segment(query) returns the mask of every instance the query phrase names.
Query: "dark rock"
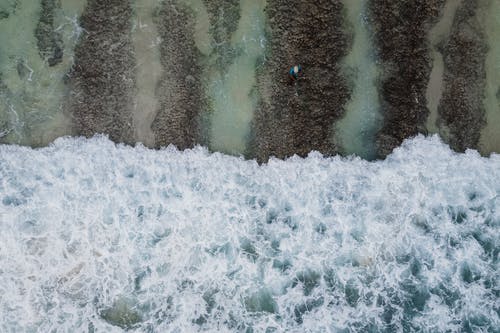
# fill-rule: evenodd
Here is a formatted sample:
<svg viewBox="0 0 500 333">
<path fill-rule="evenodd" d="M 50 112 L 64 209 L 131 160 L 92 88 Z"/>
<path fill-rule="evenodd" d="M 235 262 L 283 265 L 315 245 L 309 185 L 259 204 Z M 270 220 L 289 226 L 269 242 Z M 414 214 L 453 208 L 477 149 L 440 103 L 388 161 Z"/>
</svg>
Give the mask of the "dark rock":
<svg viewBox="0 0 500 333">
<path fill-rule="evenodd" d="M 132 125 L 132 112 L 135 83 L 135 62 L 130 34 L 132 9 L 129 1 L 119 0 L 109 0 L 105 1 L 89 0 L 80 20 L 80 24 L 85 32 L 75 50 L 75 63 L 68 77 L 68 82 L 72 91 L 70 96 L 69 107 L 73 117 L 75 130 L 77 134 L 89 137 L 97 133 L 106 133 L 115 142 L 135 143 Z"/>
<path fill-rule="evenodd" d="M 445 129 L 446 138 L 453 149 L 463 152 L 468 148 L 478 148 L 481 130 L 486 124 L 485 111 L 483 103 L 486 80 L 485 60 L 488 51 L 488 47 L 485 41 L 485 35 L 481 25 L 480 19 L 477 15 L 479 3 L 477 0 L 464 1 L 457 10 L 449 39 L 445 43 L 442 50 L 444 57 L 444 90 L 438 109 L 440 117 L 438 124 Z"/>
<path fill-rule="evenodd" d="M 61 32 L 55 31 L 54 20 L 55 10 L 61 6 L 60 1 L 56 0 L 41 0 L 41 9 L 39 21 L 35 30 L 35 36 L 37 40 L 37 45 L 40 55 L 50 66 L 54 66 L 61 62 L 63 57 L 63 44 Z"/>
<path fill-rule="evenodd" d="M 187 7 L 176 0 L 167 0 L 163 5 L 158 14 L 156 23 L 162 42 L 160 46 L 160 58 L 164 73 L 157 89 L 157 94 L 160 101 L 160 107 L 151 127 L 155 135 L 155 145 L 159 147 L 173 144 L 180 149 L 190 148 L 200 141 L 200 116 L 204 101 L 201 79 L 201 67 L 199 63 L 201 55 L 195 45 L 194 36 L 194 14 Z"/>
<path fill-rule="evenodd" d="M 267 31 L 269 49 L 264 61 L 258 64 L 257 88 L 260 98 L 260 102 L 255 113 L 252 128 L 252 140 L 248 155 L 263 163 L 271 156 L 283 158 L 297 154 L 305 157 L 312 149 L 327 154 L 335 153 L 336 149 L 331 141 L 332 127 L 344 112 L 344 105 L 350 95 L 345 78 L 341 76 L 338 63 L 346 55 L 349 45 L 349 40 L 343 29 L 344 23 L 342 12 L 342 1 L 320 0 L 269 0 L 266 10 L 269 26 Z M 287 74 L 290 67 L 297 64 L 302 65 L 304 75 L 291 85 Z"/>
<path fill-rule="evenodd" d="M 392 152 L 395 147 L 399 146 L 404 139 L 425 131 L 425 122 L 429 113 L 425 95 L 432 67 L 427 36 L 432 23 L 436 21 L 444 5 L 445 0 L 395 1 L 391 0 L 370 0 L 369 8 L 376 46 L 378 56 L 382 65 L 383 71 L 379 88 L 382 112 L 384 119 L 384 124 L 377 136 L 377 148 L 379 157 L 384 157 Z"/>
</svg>

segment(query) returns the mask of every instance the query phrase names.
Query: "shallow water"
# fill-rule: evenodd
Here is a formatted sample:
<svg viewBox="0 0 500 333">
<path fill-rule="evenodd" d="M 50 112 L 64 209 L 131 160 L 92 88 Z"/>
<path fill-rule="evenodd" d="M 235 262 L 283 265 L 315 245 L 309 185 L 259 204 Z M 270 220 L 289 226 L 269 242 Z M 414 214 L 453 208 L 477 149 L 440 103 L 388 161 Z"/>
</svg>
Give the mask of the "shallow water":
<svg viewBox="0 0 500 333">
<path fill-rule="evenodd" d="M 161 3 L 157 0 L 140 0 L 135 2 L 133 7 L 135 12 L 132 33 L 135 55 L 137 63 L 136 68 L 137 91 L 133 113 L 134 117 L 136 140 L 151 147 L 154 143 L 154 135 L 151 129 L 151 125 L 158 109 L 158 100 L 156 94 L 156 88 L 162 75 L 162 67 L 160 61 L 160 56 L 159 45 L 161 41 L 155 24 L 153 20 L 154 13 L 158 8 Z"/>
<path fill-rule="evenodd" d="M 60 7 L 54 11 L 54 29 L 61 33 L 64 45 L 62 62 L 52 68 L 40 57 L 34 32 L 38 23 L 40 7 L 39 3 L 35 1 L 6 1 L 11 4 L 9 17 L 0 19 L 0 43 L 1 47 L 0 58 L 0 137 L 1 142 L 17 143 L 37 146 L 46 145 L 59 136 L 70 134 L 70 126 L 68 116 L 64 114 L 63 105 L 63 98 L 66 94 L 67 90 L 63 82 L 65 76 L 73 62 L 72 51 L 79 36 L 82 32 L 77 23 L 78 18 L 86 1 L 63 0 Z"/>
<path fill-rule="evenodd" d="M 484 7 L 484 11 L 481 14 L 484 19 L 483 21 L 488 43 L 490 49 L 486 59 L 486 68 L 487 78 L 484 104 L 486 111 L 487 124 L 482 133 L 480 144 L 481 153 L 487 154 L 500 151 L 500 46 L 498 42 L 500 39 L 500 1 L 490 0 L 489 5 Z"/>
<path fill-rule="evenodd" d="M 442 94 L 443 86 L 444 62 L 443 55 L 438 51 L 439 44 L 444 42 L 449 36 L 452 26 L 456 10 L 461 4 L 462 0 L 447 0 L 443 12 L 442 16 L 429 33 L 429 39 L 432 49 L 431 54 L 433 61 L 432 68 L 426 93 L 427 105 L 429 112 L 426 124 L 426 128 L 429 133 L 434 134 L 441 132 L 437 123 L 438 121 L 438 107 Z"/>
<path fill-rule="evenodd" d="M 370 162 L 354 156 L 325 158 L 313 151 L 308 158 L 272 159 L 264 165 L 211 151 L 242 155 L 246 150 L 256 99 L 255 73 L 267 49 L 265 0 L 240 0 L 240 21 L 222 48 L 215 44 L 208 0 L 181 0 L 194 12 L 194 41 L 202 60 L 205 94 L 210 103 L 206 128 L 208 148 L 199 147 L 181 152 L 172 147 L 159 150 L 118 145 L 101 136 L 90 139 L 65 137 L 42 149 L 0 144 L 0 332 L 197 332 L 495 332 L 500 326 L 499 298 L 500 294 L 500 154 L 484 158 L 475 151 L 456 154 L 436 136 L 411 138 L 383 161 Z M 64 43 L 64 60 L 53 68 L 41 59 L 34 36 L 40 9 L 38 1 L 0 0 L 0 142 L 47 146 L 54 138 L 71 133 L 71 124 L 64 110 L 65 76 L 73 64 L 72 51 L 82 31 L 77 22 L 86 1 L 63 0 L 55 16 L 55 29 L 61 32 Z M 354 93 L 332 137 L 342 152 L 370 159 L 374 156 L 374 135 L 381 124 L 376 84 L 379 74 L 365 15 L 366 0 L 345 1 L 346 15 L 354 31 L 352 49 L 341 65 L 351 81 Z M 162 73 L 154 14 L 160 0 L 136 1 L 134 7 L 132 39 L 137 62 L 134 125 L 136 138 L 149 146 L 154 140 L 150 128 L 158 102 L 155 89 Z M 499 0 L 483 0 L 480 14 L 489 43 L 485 99 L 488 123 L 481 137 L 481 152 L 499 151 L 500 104 Z M 443 65 L 436 44 L 448 35 L 457 1 L 449 0 L 443 17 L 429 34 L 435 60 L 427 97 L 431 113 L 427 129 L 436 133 Z"/>
<path fill-rule="evenodd" d="M 252 91 L 255 87 L 256 81 L 256 68 L 259 58 L 263 56 L 265 51 L 265 36 L 264 32 L 265 22 L 264 11 L 266 0 L 241 0 L 240 5 L 240 18 L 237 29 L 231 37 L 230 46 L 233 51 L 229 54 L 222 54 L 216 55 L 224 58 L 233 57 L 228 67 L 221 69 L 215 66 L 209 70 L 209 94 L 212 104 L 212 113 L 210 121 L 211 126 L 209 144 L 210 148 L 216 151 L 237 155 L 244 154 L 249 140 L 250 126 L 256 102 L 255 96 L 252 96 Z"/>
<path fill-rule="evenodd" d="M 92 331 L 121 332 L 124 327 L 133 332 L 254 331 L 280 332 L 367 331 L 492 332 L 500 326 L 498 310 L 500 227 L 500 155 L 483 158 L 473 151 L 456 155 L 436 137 L 408 140 L 384 161 L 369 162 L 356 158 L 324 158 L 315 152 L 305 159 L 273 160 L 263 165 L 199 148 L 182 152 L 172 149 L 158 151 L 114 145 L 104 137 L 90 139 L 60 138 L 52 146 L 40 149 L 0 145 L 0 315 L 0 331 Z"/>
<path fill-rule="evenodd" d="M 55 12 L 54 30 L 61 33 L 64 49 L 64 55 L 61 63 L 51 68 L 40 56 L 34 34 L 38 21 L 41 7 L 39 1 L 25 1 L 2 0 L 0 6 L 0 142 L 44 147 L 58 137 L 72 133 L 72 118 L 65 106 L 74 98 L 75 91 L 69 91 L 64 81 L 73 63 L 73 50 L 80 36 L 85 33 L 78 25 L 78 19 L 86 4 L 85 0 L 61 0 L 61 6 Z M 266 30 L 269 26 L 265 11 L 266 1 L 239 0 L 239 15 L 224 13 L 223 7 L 214 11 L 213 3 L 200 0 L 179 0 L 191 9 L 194 15 L 194 35 L 183 38 L 193 38 L 200 53 L 200 63 L 205 99 L 201 98 L 202 103 L 208 102 L 208 107 L 202 106 L 200 141 L 212 150 L 238 155 L 246 154 L 255 105 L 259 99 L 269 98 L 266 91 L 257 92 L 255 75 L 270 49 L 267 45 Z M 365 16 L 367 0 L 344 1 L 346 20 L 353 34 L 352 48 L 339 66 L 352 85 L 351 101 L 338 108 L 346 108 L 345 116 L 333 126 L 331 137 L 338 151 L 345 155 L 354 154 L 371 160 L 374 156 L 375 135 L 382 124 L 377 86 L 379 75 L 370 28 Z M 134 14 L 131 34 L 136 60 L 133 123 L 134 133 L 129 142 L 141 142 L 149 146 L 155 146 L 155 138 L 151 130 L 158 107 L 158 94 L 156 90 L 163 71 L 160 61 L 158 28 L 155 22 L 156 8 L 162 4 L 160 0 L 133 1 Z M 482 132 L 479 148 L 484 155 L 500 150 L 500 74 L 498 36 L 500 29 L 498 22 L 499 2 L 494 0 L 481 0 L 479 14 L 484 29 L 490 48 L 486 61 L 486 86 L 484 102 L 487 123 Z M 446 139 L 446 128 L 440 128 L 437 107 L 440 103 L 443 81 L 444 63 L 437 45 L 448 37 L 456 8 L 461 4 L 461 0 L 448 0 L 443 15 L 428 34 L 433 65 L 426 96 L 430 114 L 425 125 L 429 133 L 438 133 Z M 231 30 L 223 40 L 216 41 L 213 23 L 225 20 L 228 25 L 235 25 L 236 31 Z"/>
<path fill-rule="evenodd" d="M 207 9 L 202 0 L 181 0 L 194 12 L 195 20 L 195 30 L 194 37 L 195 43 L 199 51 L 203 54 L 207 56 L 209 55 L 212 49 L 211 40 L 209 33 L 210 26 L 209 17 Z"/>
<path fill-rule="evenodd" d="M 347 16 L 354 33 L 352 48 L 350 52 L 343 61 L 345 75 L 352 81 L 353 89 L 351 99 L 346 106 L 345 116 L 336 124 L 334 132 L 334 141 L 344 155 L 354 154 L 367 159 L 372 159 L 376 157 L 375 140 L 375 135 L 382 122 L 378 93 L 376 82 L 379 75 L 379 69 L 376 64 L 376 59 L 370 35 L 370 29 L 368 25 L 367 10 L 367 0 L 348 0 L 343 2 L 347 11 Z"/>
</svg>

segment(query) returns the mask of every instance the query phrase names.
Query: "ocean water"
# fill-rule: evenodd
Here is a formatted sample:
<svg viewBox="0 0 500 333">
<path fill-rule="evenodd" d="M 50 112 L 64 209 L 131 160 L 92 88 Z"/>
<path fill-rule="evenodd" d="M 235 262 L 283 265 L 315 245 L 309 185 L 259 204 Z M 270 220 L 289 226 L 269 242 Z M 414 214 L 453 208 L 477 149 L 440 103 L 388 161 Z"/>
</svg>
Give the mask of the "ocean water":
<svg viewBox="0 0 500 333">
<path fill-rule="evenodd" d="M 84 8 L 86 1 L 78 0 L 61 0 L 58 7 L 53 13 L 54 32 L 60 36 L 63 55 L 60 64 L 51 67 L 40 55 L 34 33 L 39 22 L 41 7 L 39 1 L 0 0 L 0 9 L 4 14 L 0 21 L 0 142 L 39 146 L 45 146 L 60 136 L 71 134 L 71 119 L 63 110 L 62 103 L 68 91 L 67 87 L 64 83 L 64 79 L 73 64 L 73 50 L 83 31 L 78 23 L 78 18 Z"/>
<path fill-rule="evenodd" d="M 418 137 L 408 140 L 384 161 L 368 162 L 356 157 L 325 157 L 313 152 L 305 159 L 294 157 L 285 161 L 272 159 L 265 165 L 197 148 L 182 152 L 170 147 L 159 151 L 113 144 L 105 137 L 83 138 L 60 138 L 46 148 L 34 149 L 12 145 L 0 145 L 0 332 L 214 332 L 499 332 L 500 323 L 499 279 L 500 223 L 500 156 L 481 157 L 475 150 L 457 155 L 437 137 Z"/>
<path fill-rule="evenodd" d="M 371 31 L 368 22 L 368 0 L 344 0 L 348 21 L 352 31 L 353 39 L 351 50 L 342 63 L 344 75 L 352 82 L 352 96 L 346 106 L 346 112 L 342 119 L 337 122 L 333 132 L 333 140 L 340 149 L 343 155 L 355 154 L 366 159 L 376 159 L 376 134 L 382 125 L 382 121 L 377 84 L 381 70 L 377 64 L 374 47 L 371 40 Z"/>
<path fill-rule="evenodd" d="M 245 153 L 250 135 L 251 122 L 253 118 L 253 114 L 257 100 L 255 95 L 256 81 L 256 68 L 262 61 L 266 47 L 265 26 L 266 22 L 264 9 L 266 5 L 266 0 L 242 0 L 240 4 L 240 18 L 237 28 L 231 36 L 229 48 L 227 53 L 217 54 L 215 58 L 229 63 L 223 69 L 213 65 L 208 69 L 208 98 L 212 106 L 210 118 L 210 132 L 209 145 L 212 150 L 237 155 Z"/>
</svg>

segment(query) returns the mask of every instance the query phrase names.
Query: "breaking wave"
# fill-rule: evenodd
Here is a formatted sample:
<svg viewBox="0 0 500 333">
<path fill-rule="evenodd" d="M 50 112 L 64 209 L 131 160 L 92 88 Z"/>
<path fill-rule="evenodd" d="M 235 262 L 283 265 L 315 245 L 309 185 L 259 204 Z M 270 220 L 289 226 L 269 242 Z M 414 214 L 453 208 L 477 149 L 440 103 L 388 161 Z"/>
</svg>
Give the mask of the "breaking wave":
<svg viewBox="0 0 500 333">
<path fill-rule="evenodd" d="M 271 160 L 265 165 L 197 148 L 181 152 L 171 147 L 160 151 L 112 144 L 106 137 L 57 139 L 50 147 L 35 149 L 10 145 L 0 147 L 0 331 L 31 332 L 119 332 L 125 329 L 138 332 L 180 332 L 203 331 L 234 332 L 429 332 L 496 331 L 500 325 L 499 281 L 500 217 L 500 154 L 485 159 L 476 152 L 454 153 L 436 137 L 418 137 L 407 141 L 384 161 L 369 162 L 355 157 L 325 158 L 314 152 L 304 159 Z"/>
</svg>

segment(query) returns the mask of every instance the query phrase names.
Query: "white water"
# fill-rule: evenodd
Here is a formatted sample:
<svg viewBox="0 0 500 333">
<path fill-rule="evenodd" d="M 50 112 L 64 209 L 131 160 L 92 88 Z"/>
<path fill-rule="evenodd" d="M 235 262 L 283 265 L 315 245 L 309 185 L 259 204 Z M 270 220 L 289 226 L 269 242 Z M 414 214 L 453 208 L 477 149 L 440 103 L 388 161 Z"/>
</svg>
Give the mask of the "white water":
<svg viewBox="0 0 500 333">
<path fill-rule="evenodd" d="M 313 152 L 307 159 L 271 160 L 266 166 L 198 148 L 181 152 L 171 148 L 159 151 L 115 145 L 102 136 L 93 139 L 59 138 L 48 148 L 38 149 L 7 145 L 0 147 L 0 332 L 120 332 L 126 325 L 136 332 L 251 332 L 313 332 L 366 331 L 369 327 L 394 332 L 420 328 L 425 332 L 492 331 L 500 326 L 498 256 L 500 244 L 500 155 L 482 158 L 474 151 L 456 155 L 436 137 L 408 140 L 384 161 L 369 162 L 356 158 L 324 158 Z"/>
</svg>

